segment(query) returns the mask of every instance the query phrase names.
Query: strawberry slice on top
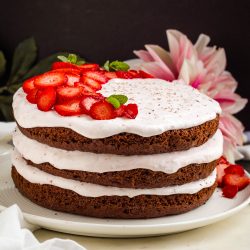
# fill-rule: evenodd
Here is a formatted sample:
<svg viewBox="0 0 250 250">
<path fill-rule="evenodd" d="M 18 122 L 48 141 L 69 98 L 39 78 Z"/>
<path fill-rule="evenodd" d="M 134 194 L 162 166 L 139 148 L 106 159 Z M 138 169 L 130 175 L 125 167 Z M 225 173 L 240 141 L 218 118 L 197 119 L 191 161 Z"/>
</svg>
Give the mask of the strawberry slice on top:
<svg viewBox="0 0 250 250">
<path fill-rule="evenodd" d="M 106 101 L 101 101 L 94 103 L 91 107 L 89 112 L 91 117 L 96 120 L 105 120 L 114 119 L 115 117 L 114 107 L 109 103 Z"/>
<path fill-rule="evenodd" d="M 79 98 L 82 94 L 82 88 L 80 87 L 63 86 L 62 86 L 61 86 L 57 88 L 57 93 L 58 99 L 60 102 L 68 100 L 73 99 Z"/>
<path fill-rule="evenodd" d="M 67 79 L 67 85 L 70 86 L 74 86 L 75 81 L 76 82 L 79 82 L 80 80 L 80 75 L 78 74 L 70 73 L 66 73 Z"/>
<path fill-rule="evenodd" d="M 54 88 L 52 87 L 47 87 L 47 88 L 40 90 L 37 92 L 36 97 L 37 101 L 36 99 L 38 109 L 42 111 L 48 111 L 52 109 L 56 101 L 56 92 Z"/>
<path fill-rule="evenodd" d="M 54 62 L 52 65 L 52 70 L 60 69 L 71 68 L 78 69 L 78 66 L 68 62 Z"/>
<path fill-rule="evenodd" d="M 88 77 L 85 75 L 84 74 L 81 78 L 81 81 L 85 84 L 89 86 L 93 89 L 96 90 L 96 91 L 101 89 L 102 87 L 101 83 L 98 81 Z"/>
<path fill-rule="evenodd" d="M 104 97 L 100 95 L 101 96 L 95 96 L 91 95 L 93 96 L 88 95 L 90 96 L 85 96 L 81 99 L 80 106 L 84 112 L 84 113 L 88 114 L 91 108 L 94 103 L 99 102 L 99 101 L 104 99 Z"/>
<path fill-rule="evenodd" d="M 83 114 L 83 112 L 80 106 L 80 100 L 78 99 L 68 101 L 61 104 L 56 104 L 54 107 L 57 113 L 63 116 L 74 116 Z"/>
<path fill-rule="evenodd" d="M 35 76 L 34 85 L 38 88 L 55 87 L 65 84 L 67 81 L 67 77 L 64 73 L 56 72 L 49 72 L 45 73 L 36 77 Z"/>
<path fill-rule="evenodd" d="M 102 72 L 96 71 L 86 71 L 88 72 L 84 72 L 82 76 L 83 78 L 84 79 L 89 78 L 98 82 L 101 84 L 105 84 L 108 80 L 108 79 Z"/>
<path fill-rule="evenodd" d="M 23 85 L 22 86 L 23 89 L 26 94 L 27 92 L 27 94 L 31 91 L 35 89 L 35 87 L 34 83 L 35 77 L 31 77 L 33 78 L 30 78 L 24 81 Z"/>
<path fill-rule="evenodd" d="M 80 65 L 77 67 L 83 71 L 83 72 L 86 71 L 96 71 L 100 69 L 99 65 L 94 63 L 87 63 Z"/>
</svg>

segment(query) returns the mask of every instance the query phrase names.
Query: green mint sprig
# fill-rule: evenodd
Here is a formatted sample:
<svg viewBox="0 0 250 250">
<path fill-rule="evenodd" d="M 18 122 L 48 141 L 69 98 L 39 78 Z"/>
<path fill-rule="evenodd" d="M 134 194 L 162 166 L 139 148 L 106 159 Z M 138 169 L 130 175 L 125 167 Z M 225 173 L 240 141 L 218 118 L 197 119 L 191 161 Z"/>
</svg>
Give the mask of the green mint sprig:
<svg viewBox="0 0 250 250">
<path fill-rule="evenodd" d="M 75 54 L 68 54 L 68 56 L 67 57 L 62 55 L 58 56 L 57 58 L 63 62 L 66 62 L 78 65 L 81 65 L 85 63 L 85 61 L 81 58 Z"/>
<path fill-rule="evenodd" d="M 124 104 L 128 101 L 128 97 L 124 95 L 110 95 L 110 96 L 106 98 L 106 101 L 113 105 L 116 109 L 120 107 L 120 106 Z"/>
<path fill-rule="evenodd" d="M 103 68 L 108 71 L 128 71 L 130 67 L 129 66 L 127 63 L 120 61 L 116 60 L 116 61 L 111 62 L 108 60 L 107 60 L 104 65 Z"/>
</svg>

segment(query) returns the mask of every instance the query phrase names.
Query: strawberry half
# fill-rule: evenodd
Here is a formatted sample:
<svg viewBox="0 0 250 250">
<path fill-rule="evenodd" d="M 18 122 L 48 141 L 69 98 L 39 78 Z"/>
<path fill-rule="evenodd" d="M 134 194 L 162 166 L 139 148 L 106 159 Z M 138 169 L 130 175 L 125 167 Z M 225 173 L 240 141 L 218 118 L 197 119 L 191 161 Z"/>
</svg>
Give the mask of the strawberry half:
<svg viewBox="0 0 250 250">
<path fill-rule="evenodd" d="M 35 77 L 31 77 L 33 78 L 30 78 L 24 81 L 23 85 L 22 86 L 23 89 L 26 94 L 27 92 L 27 94 L 31 91 L 35 89 L 34 81 Z"/>
<path fill-rule="evenodd" d="M 245 174 L 244 168 L 240 165 L 232 165 L 228 166 L 224 171 L 225 171 L 225 174 L 234 174 L 240 176 L 244 176 Z"/>
<path fill-rule="evenodd" d="M 125 110 L 124 113 L 125 117 L 129 118 L 130 119 L 135 119 L 138 113 L 138 108 L 137 104 L 127 104 L 129 105 L 125 106 Z"/>
<path fill-rule="evenodd" d="M 71 64 L 73 63 L 65 62 L 54 62 L 52 65 L 52 70 L 61 69 L 69 68 L 73 68 L 78 69 L 77 65 Z"/>
<path fill-rule="evenodd" d="M 36 77 L 35 76 L 34 85 L 38 88 L 55 87 L 62 85 L 67 82 L 67 76 L 63 73 L 50 71 L 50 72 L 45 73 Z"/>
<path fill-rule="evenodd" d="M 72 73 L 68 73 L 66 74 L 67 78 L 68 79 L 66 84 L 69 86 L 74 86 L 74 85 L 75 82 L 79 82 L 80 80 L 80 75 Z"/>
<path fill-rule="evenodd" d="M 94 71 L 99 70 L 99 66 L 98 64 L 90 63 L 87 63 L 80 65 L 77 67 L 83 71 Z"/>
<path fill-rule="evenodd" d="M 84 74 L 81 78 L 81 81 L 85 84 L 91 87 L 91 88 L 96 90 L 96 91 L 101 89 L 102 87 L 100 82 L 85 76 Z"/>
<path fill-rule="evenodd" d="M 37 102 L 37 106 L 39 110 L 43 111 L 47 111 L 51 110 L 54 105 L 56 101 L 56 92 L 53 87 L 48 87 L 46 88 L 38 91 L 36 96 Z"/>
<path fill-rule="evenodd" d="M 224 156 L 221 156 L 219 160 L 219 164 L 226 164 L 230 165 L 230 164 Z"/>
<path fill-rule="evenodd" d="M 222 192 L 224 197 L 229 198 L 234 198 L 236 195 L 238 191 L 238 187 L 233 185 L 227 185 L 223 187 Z"/>
<path fill-rule="evenodd" d="M 86 71 L 88 72 L 84 72 L 82 76 L 84 80 L 84 77 L 89 78 L 98 82 L 101 84 L 105 84 L 108 80 L 108 78 L 102 73 L 98 71 Z"/>
<path fill-rule="evenodd" d="M 226 174 L 223 178 L 223 183 L 225 186 L 230 185 L 237 186 L 239 190 L 241 190 L 245 188 L 247 185 L 248 187 L 249 182 L 249 178 L 246 176 L 240 176 L 232 174 Z"/>
<path fill-rule="evenodd" d="M 37 95 L 38 89 L 34 89 L 30 91 L 29 90 L 28 96 L 27 94 L 26 98 L 30 103 L 35 104 L 37 103 Z"/>
<path fill-rule="evenodd" d="M 74 100 L 72 100 L 64 103 L 62 104 L 58 104 L 54 106 L 54 108 L 58 114 L 62 115 L 63 116 L 74 116 L 83 114 L 83 113 L 80 106 L 80 100 L 78 99 Z"/>
<path fill-rule="evenodd" d="M 222 187 L 223 183 L 223 178 L 225 174 L 225 170 L 229 165 L 230 164 L 220 163 L 222 164 L 218 164 L 216 167 L 217 171 L 217 182 L 219 187 Z"/>
<path fill-rule="evenodd" d="M 58 100 L 60 100 L 60 102 L 65 101 L 67 101 L 71 99 L 75 99 L 80 97 L 82 93 L 82 88 L 80 87 L 63 86 L 62 86 L 61 86 L 57 88 L 57 92 Z"/>
<path fill-rule="evenodd" d="M 93 104 L 99 101 L 105 99 L 101 96 L 85 96 L 81 99 L 80 106 L 84 112 L 84 113 L 88 114 Z"/>
<path fill-rule="evenodd" d="M 125 105 L 121 105 L 119 108 L 115 109 L 115 113 L 117 117 L 122 117 L 124 115 L 125 109 L 126 108 Z"/>
<path fill-rule="evenodd" d="M 105 120 L 114 119 L 115 117 L 114 107 L 109 103 L 105 101 L 101 101 L 94 103 L 91 107 L 90 112 L 89 112 L 91 117 L 96 120 Z"/>
</svg>

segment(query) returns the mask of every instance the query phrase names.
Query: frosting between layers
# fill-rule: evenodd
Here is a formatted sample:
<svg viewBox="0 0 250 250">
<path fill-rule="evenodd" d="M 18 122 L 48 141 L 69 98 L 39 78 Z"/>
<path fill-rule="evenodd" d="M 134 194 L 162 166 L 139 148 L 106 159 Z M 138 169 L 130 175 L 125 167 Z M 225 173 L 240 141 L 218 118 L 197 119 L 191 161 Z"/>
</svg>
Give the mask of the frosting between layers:
<svg viewBox="0 0 250 250">
<path fill-rule="evenodd" d="M 214 170 L 210 176 L 204 179 L 186 184 L 162 188 L 144 189 L 116 188 L 116 187 L 104 186 L 93 184 L 72 180 L 67 179 L 49 174 L 38 169 L 28 165 L 18 152 L 17 150 L 14 150 L 12 157 L 12 162 L 16 169 L 18 173 L 31 183 L 46 184 L 56 186 L 65 189 L 72 190 L 80 195 L 89 197 L 110 196 L 125 196 L 132 197 L 140 195 L 161 195 L 184 194 L 193 194 L 198 192 L 202 189 L 212 186 L 216 180 L 216 170 Z"/>
<path fill-rule="evenodd" d="M 129 99 L 128 103 L 137 103 L 139 111 L 138 116 L 134 119 L 118 118 L 110 120 L 95 120 L 86 115 L 67 117 L 61 116 L 54 111 L 44 112 L 38 110 L 36 105 L 29 103 L 26 99 L 26 95 L 21 88 L 15 93 L 13 103 L 14 116 L 19 125 L 24 128 L 43 127 L 63 127 L 71 129 L 85 137 L 93 139 L 104 138 L 124 132 L 135 134 L 145 137 L 147 137 L 161 134 L 166 131 L 176 129 L 184 129 L 200 125 L 208 121 L 216 118 L 216 115 L 221 113 L 221 108 L 217 102 L 193 88 L 178 81 L 170 83 L 160 79 L 113 79 L 103 85 L 101 92 L 104 96 L 108 96 L 112 94 L 122 94 L 127 95 Z"/>
<path fill-rule="evenodd" d="M 214 136 L 201 146 L 192 148 L 188 150 L 169 153 L 146 155 L 139 155 L 127 156 L 107 154 L 99 154 L 77 151 L 68 151 L 51 147 L 45 144 L 40 143 L 23 135 L 18 128 L 17 128 L 13 134 L 13 142 L 16 148 L 25 159 L 30 160 L 35 164 L 39 164 L 48 162 L 53 166 L 58 169 L 76 170 L 100 173 L 116 171 L 130 170 L 139 168 L 148 169 L 155 171 L 161 171 L 170 174 L 176 172 L 181 168 L 193 163 L 201 164 L 202 163 L 207 163 L 216 160 L 222 155 L 223 145 L 223 138 L 219 129 Z"/>
</svg>

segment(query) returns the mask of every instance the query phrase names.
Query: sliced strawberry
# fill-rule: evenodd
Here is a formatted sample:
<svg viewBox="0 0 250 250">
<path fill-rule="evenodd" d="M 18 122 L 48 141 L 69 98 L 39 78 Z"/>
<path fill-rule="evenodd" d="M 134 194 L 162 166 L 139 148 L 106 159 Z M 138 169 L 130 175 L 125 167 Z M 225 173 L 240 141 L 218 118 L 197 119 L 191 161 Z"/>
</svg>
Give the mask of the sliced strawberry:
<svg viewBox="0 0 250 250">
<path fill-rule="evenodd" d="M 67 76 L 63 73 L 55 72 L 52 71 L 45 73 L 36 77 L 35 76 L 34 85 L 38 88 L 55 87 L 62 85 L 67 82 Z"/>
<path fill-rule="evenodd" d="M 133 78 L 133 74 L 132 74 L 128 71 L 116 71 L 116 74 L 118 78 L 127 79 L 132 79 Z"/>
<path fill-rule="evenodd" d="M 237 186 L 239 190 L 241 190 L 245 188 L 249 183 L 249 178 L 246 176 L 240 176 L 232 174 L 226 174 L 223 178 L 223 184 L 224 186 L 229 185 Z"/>
<path fill-rule="evenodd" d="M 102 88 L 101 83 L 95 80 L 85 76 L 84 74 L 81 78 L 81 81 L 85 84 L 91 87 L 91 88 L 96 90 L 96 91 L 101 89 Z"/>
<path fill-rule="evenodd" d="M 105 101 L 101 101 L 94 103 L 91 108 L 89 113 L 92 118 L 98 120 L 106 120 L 113 119 L 115 118 L 115 114 L 113 105 Z"/>
<path fill-rule="evenodd" d="M 26 98 L 30 103 L 35 104 L 37 103 L 37 96 L 36 98 L 38 90 L 39 89 L 34 89 L 30 91 L 29 90 L 28 96 L 27 94 Z"/>
<path fill-rule="evenodd" d="M 230 164 L 224 156 L 221 156 L 219 160 L 219 164 L 228 164 L 229 165 Z"/>
<path fill-rule="evenodd" d="M 225 171 L 225 174 L 233 174 L 241 176 L 244 176 L 245 174 L 244 168 L 240 165 L 235 165 L 231 164 L 231 165 L 227 167 L 224 171 Z"/>
<path fill-rule="evenodd" d="M 56 92 L 53 87 L 48 87 L 46 88 L 38 91 L 36 96 L 37 102 L 37 106 L 39 110 L 43 111 L 47 111 L 51 110 L 54 105 L 56 101 Z"/>
<path fill-rule="evenodd" d="M 71 64 L 73 63 L 65 62 L 54 62 L 52 65 L 52 70 L 61 69 L 69 68 L 78 69 L 77 65 Z"/>
<path fill-rule="evenodd" d="M 139 74 L 141 78 L 156 78 L 154 76 L 142 70 L 139 70 Z"/>
<path fill-rule="evenodd" d="M 128 71 L 133 78 L 141 78 L 140 74 L 138 74 L 140 73 L 135 70 L 130 70 Z"/>
<path fill-rule="evenodd" d="M 84 80 L 84 77 L 86 77 L 94 80 L 102 84 L 105 84 L 108 80 L 108 79 L 103 73 L 96 71 L 86 71 L 88 72 L 84 72 L 82 76 Z"/>
<path fill-rule="evenodd" d="M 225 169 L 230 165 L 226 164 L 220 163 L 222 164 L 218 164 L 216 167 L 217 171 L 217 182 L 219 187 L 222 187 L 223 183 L 223 178 L 225 174 Z"/>
<path fill-rule="evenodd" d="M 84 112 L 84 113 L 88 114 L 93 104 L 101 100 L 103 100 L 103 97 L 101 96 L 92 96 L 88 95 L 90 96 L 85 96 L 81 99 L 80 106 Z"/>
<path fill-rule="evenodd" d="M 130 119 L 135 119 L 138 113 L 138 108 L 137 104 L 129 104 L 125 106 L 124 116 Z"/>
<path fill-rule="evenodd" d="M 96 90 L 85 84 L 81 82 L 78 82 L 74 83 L 74 86 L 77 87 L 82 87 L 82 94 L 85 95 L 94 95 L 96 94 Z"/>
<path fill-rule="evenodd" d="M 30 78 L 24 81 L 23 85 L 22 86 L 23 89 L 26 94 L 27 92 L 27 94 L 31 91 L 35 89 L 34 81 L 35 77 L 31 77 L 33 78 Z"/>
<path fill-rule="evenodd" d="M 99 66 L 98 64 L 90 63 L 84 63 L 86 64 L 79 65 L 78 68 L 79 68 L 83 71 L 94 71 L 99 70 Z"/>
<path fill-rule="evenodd" d="M 74 86 L 75 81 L 76 82 L 79 82 L 80 80 L 80 75 L 78 74 L 71 73 L 67 73 L 66 75 L 68 79 L 67 81 L 67 85 L 70 86 Z"/>
<path fill-rule="evenodd" d="M 77 87 L 65 86 L 61 86 L 57 88 L 57 95 L 60 102 L 78 98 L 82 95 L 82 87 Z"/>
<path fill-rule="evenodd" d="M 77 68 L 61 68 L 59 69 L 58 69 L 50 71 L 51 72 L 56 72 L 68 74 L 76 74 L 80 75 L 81 74 L 81 70 Z"/>
<path fill-rule="evenodd" d="M 55 105 L 54 108 L 58 114 L 62 115 L 63 116 L 72 116 L 79 115 L 83 114 L 82 110 L 80 106 L 80 101 L 79 99 L 75 99 L 64 103 Z"/>
<path fill-rule="evenodd" d="M 122 117 L 124 115 L 125 109 L 125 105 L 121 105 L 119 108 L 115 109 L 115 113 L 117 117 Z"/>
<path fill-rule="evenodd" d="M 238 191 L 238 187 L 233 185 L 227 185 L 225 186 L 224 186 L 222 190 L 223 194 L 224 197 L 229 198 L 234 198 L 236 195 Z"/>
<path fill-rule="evenodd" d="M 108 71 L 104 72 L 104 75 L 109 79 L 111 79 L 118 78 L 116 72 L 111 72 Z"/>
</svg>

